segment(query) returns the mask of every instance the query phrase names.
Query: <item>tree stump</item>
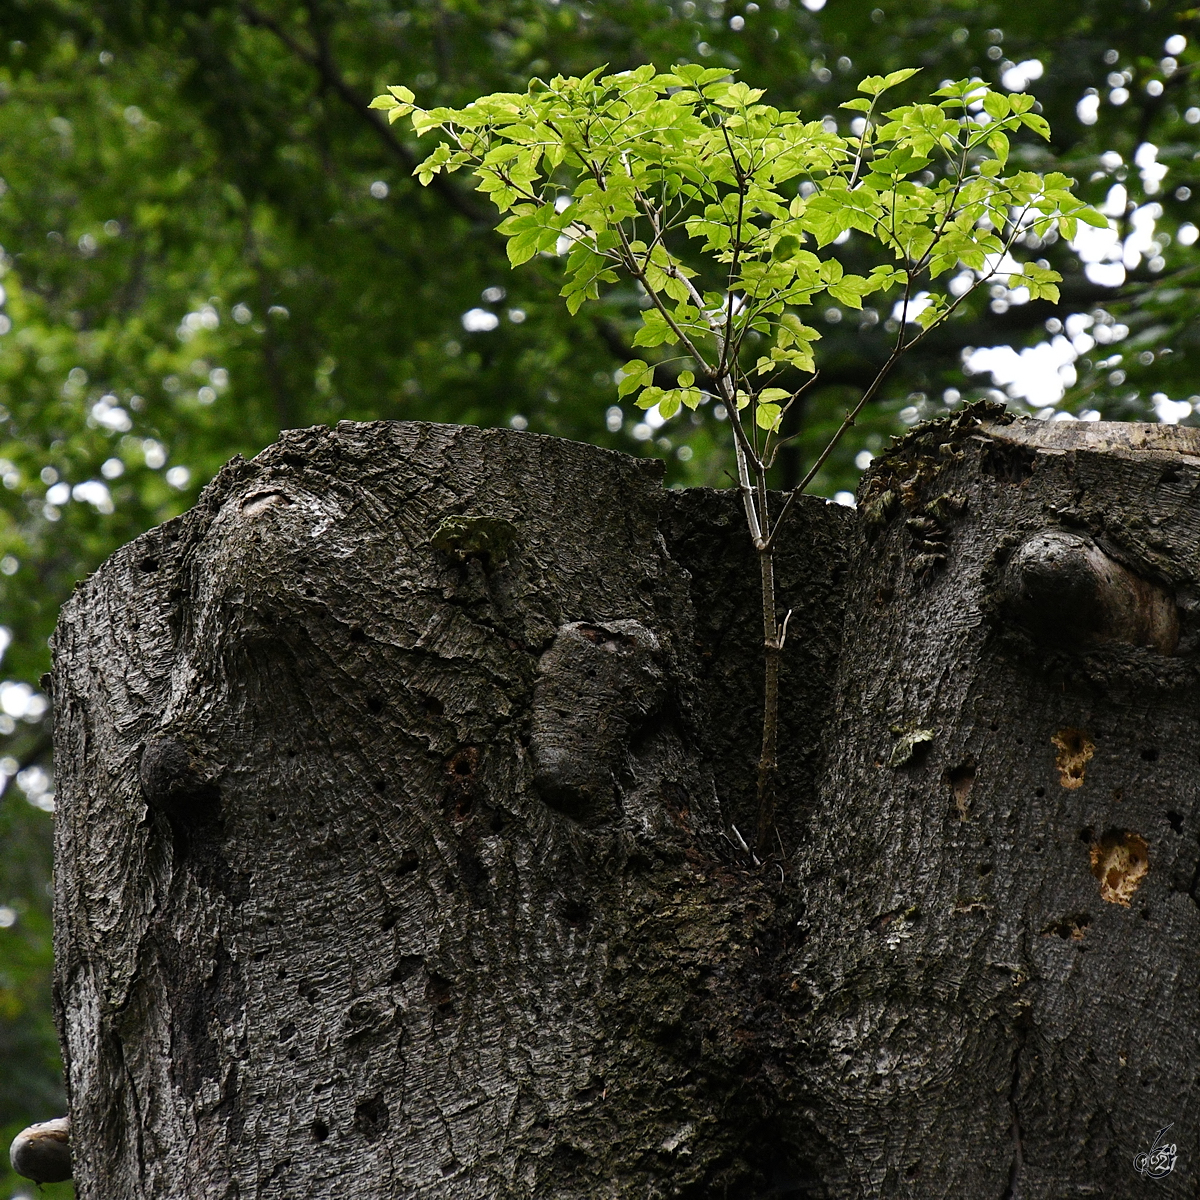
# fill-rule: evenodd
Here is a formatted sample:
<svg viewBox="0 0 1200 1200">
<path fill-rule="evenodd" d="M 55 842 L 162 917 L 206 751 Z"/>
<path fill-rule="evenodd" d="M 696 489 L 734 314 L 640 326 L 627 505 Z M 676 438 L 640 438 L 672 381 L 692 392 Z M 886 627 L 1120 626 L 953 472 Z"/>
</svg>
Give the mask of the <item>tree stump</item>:
<svg viewBox="0 0 1200 1200">
<path fill-rule="evenodd" d="M 1133 1196 L 1150 1185 L 1133 1167 L 1166 1125 L 1180 1156 L 1175 1170 L 1157 1182 L 1162 1195 L 1193 1196 L 1200 1174 L 1200 1123 L 1195 1122 L 1200 1014 L 1198 635 L 1200 429 L 1117 423 L 984 422 L 966 415 L 916 432 L 875 466 L 862 493 L 827 770 L 809 852 L 797 856 L 807 942 L 791 961 L 805 1011 L 804 1115 L 821 1131 L 823 1183 L 831 1196 L 998 1197 Z"/>
<path fill-rule="evenodd" d="M 754 559 L 732 494 L 667 495 L 658 463 L 517 432 L 423 425 L 345 424 L 289 434 L 250 463 L 231 463 L 190 513 L 127 546 L 76 592 L 56 638 L 58 794 L 58 1006 L 63 1021 L 79 1195 L 89 1197 L 365 1195 L 597 1197 L 767 1185 L 782 1171 L 769 1092 L 760 1087 L 756 1003 L 769 1003 L 779 872 L 764 881 L 724 828 L 714 783 L 754 763 L 754 605 L 742 614 L 740 564 Z M 813 501 L 796 524 L 793 548 L 824 539 L 833 551 L 822 564 L 797 566 L 827 636 L 844 515 Z M 806 691 L 827 703 L 835 649 L 828 641 L 796 656 L 811 669 Z M 683 561 L 728 582 L 731 594 L 693 605 Z M 796 769 L 811 791 L 817 722 L 794 718 L 808 756 Z"/>
<path fill-rule="evenodd" d="M 56 633 L 54 683 L 57 785 L 56 1000 L 66 1056 L 76 1185 L 82 1200 L 265 1197 L 840 1197 L 1135 1195 L 1159 1128 L 1178 1149 L 1161 1195 L 1193 1195 L 1200 1152 L 1194 1123 L 1198 989 L 1197 634 L 1200 432 L 1159 426 L 1020 423 L 978 407 L 913 433 L 871 468 L 857 514 L 813 499 L 799 506 L 780 551 L 780 613 L 789 609 L 777 854 L 760 865 L 749 852 L 762 678 L 757 566 L 734 493 L 663 491 L 658 463 L 528 434 L 404 422 L 292 431 L 253 460 L 231 462 L 190 512 L 121 549 L 70 600 Z"/>
</svg>

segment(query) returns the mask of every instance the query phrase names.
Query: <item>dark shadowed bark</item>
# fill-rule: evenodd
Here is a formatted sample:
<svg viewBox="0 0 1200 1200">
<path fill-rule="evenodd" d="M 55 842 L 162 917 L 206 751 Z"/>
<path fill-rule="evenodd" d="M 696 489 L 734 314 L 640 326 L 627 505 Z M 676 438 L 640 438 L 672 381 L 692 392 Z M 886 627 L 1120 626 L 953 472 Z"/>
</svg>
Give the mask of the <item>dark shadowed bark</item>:
<svg viewBox="0 0 1200 1200">
<path fill-rule="evenodd" d="M 504 431 L 385 423 L 293 432 L 249 463 L 234 460 L 191 512 L 119 551 L 70 601 L 56 634 L 57 996 L 66 1049 L 77 1187 L 83 1200 L 188 1197 L 993 1197 L 1193 1195 L 1196 1184 L 1197 877 L 1196 584 L 1200 434 L 1145 426 L 1008 424 L 985 412 L 916 432 L 872 470 L 858 516 L 814 500 L 798 507 L 776 563 L 780 614 L 794 609 L 784 657 L 778 854 L 760 866 L 750 853 L 763 678 L 757 565 L 734 494 L 662 491 L 658 466 L 594 448 Z M 1172 1120 L 1178 1168 L 1155 1186 L 1137 1177 L 1132 1159 Z"/>
</svg>

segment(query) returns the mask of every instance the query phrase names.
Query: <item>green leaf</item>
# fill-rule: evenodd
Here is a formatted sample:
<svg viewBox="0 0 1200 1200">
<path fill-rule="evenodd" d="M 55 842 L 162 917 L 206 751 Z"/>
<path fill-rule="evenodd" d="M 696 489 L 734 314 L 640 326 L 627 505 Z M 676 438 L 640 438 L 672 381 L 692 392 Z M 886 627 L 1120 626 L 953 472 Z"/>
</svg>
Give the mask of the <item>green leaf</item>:
<svg viewBox="0 0 1200 1200">
<path fill-rule="evenodd" d="M 817 195 L 810 200 L 802 221 L 804 228 L 813 235 L 819 248 L 831 244 L 838 236 L 851 228 L 854 221 L 854 212 L 849 206 L 832 197 Z"/>
<path fill-rule="evenodd" d="M 653 368 L 642 360 L 636 359 L 628 362 L 620 369 L 619 373 L 621 377 L 618 383 L 618 397 L 624 396 L 644 386 L 648 386 L 653 380 Z"/>
<path fill-rule="evenodd" d="M 819 331 L 803 324 L 795 314 L 789 312 L 782 315 L 779 321 L 781 331 L 786 330 L 794 339 L 808 342 L 819 340 L 822 336 Z"/>
<path fill-rule="evenodd" d="M 1001 120 L 1009 115 L 1011 108 L 1011 104 L 1007 96 L 1000 93 L 990 91 L 983 97 L 983 107 L 986 113 L 995 120 Z"/>
<path fill-rule="evenodd" d="M 930 328 L 944 316 L 948 305 L 943 296 L 934 295 L 929 298 L 929 303 L 913 318 L 924 329 Z"/>
<path fill-rule="evenodd" d="M 786 234 L 777 241 L 771 252 L 772 261 L 784 261 L 793 258 L 800 248 L 800 239 L 794 235 Z"/>
<path fill-rule="evenodd" d="M 553 250 L 561 233 L 562 221 L 551 202 L 537 208 L 532 205 L 522 205 L 510 216 L 500 223 L 497 230 L 509 238 L 506 249 L 511 266 L 518 266 L 532 258 L 539 250 Z"/>
<path fill-rule="evenodd" d="M 412 126 L 419 137 L 434 129 L 442 127 L 444 123 L 440 116 L 426 110 L 416 109 L 411 114 Z"/>
<path fill-rule="evenodd" d="M 755 416 L 756 424 L 761 428 L 768 431 L 773 431 L 777 429 L 781 419 L 781 409 L 779 405 L 774 403 L 760 403 L 756 409 Z"/>
<path fill-rule="evenodd" d="M 1021 123 L 1032 130 L 1040 136 L 1047 140 L 1051 137 L 1051 130 L 1048 122 L 1041 115 L 1034 113 L 1026 113 L 1021 115 Z"/>
<path fill-rule="evenodd" d="M 678 378 L 679 385 L 684 388 L 689 388 L 694 384 L 695 380 L 694 373 L 688 370 L 684 370 L 679 373 Z"/>
<path fill-rule="evenodd" d="M 751 89 L 744 83 L 738 82 L 726 86 L 722 93 L 718 97 L 714 95 L 715 102 L 723 107 L 733 108 L 749 106 L 759 99 L 764 93 L 762 89 Z M 705 89 L 705 94 L 709 95 L 709 89 Z"/>
<path fill-rule="evenodd" d="M 678 390 L 671 390 L 665 392 L 658 402 L 658 410 L 661 417 L 665 420 L 674 417 L 681 407 L 682 397 Z"/>
<path fill-rule="evenodd" d="M 675 344 L 678 340 L 677 336 L 658 309 L 649 309 L 642 313 L 642 325 L 633 338 L 633 345 L 651 347 L 664 344 Z"/>
<path fill-rule="evenodd" d="M 858 90 L 869 96 L 874 97 L 908 79 L 917 74 L 920 68 L 907 68 L 894 71 L 885 76 L 870 76 L 862 80 L 858 86 Z"/>
<path fill-rule="evenodd" d="M 1010 275 L 1008 282 L 1010 288 L 1025 286 L 1029 292 L 1031 299 L 1044 299 L 1057 303 L 1059 299 L 1059 290 L 1056 285 L 1062 281 L 1061 275 L 1052 269 L 1040 266 L 1037 262 L 1023 263 L 1021 272 Z"/>
<path fill-rule="evenodd" d="M 519 266 L 533 257 L 538 251 L 539 230 L 531 229 L 518 234 L 509 239 L 506 247 L 508 259 L 513 267 Z"/>
<path fill-rule="evenodd" d="M 801 343 L 788 349 L 778 346 L 772 348 L 770 355 L 759 359 L 756 369 L 760 374 L 776 369 L 782 364 L 788 364 L 801 371 L 812 373 L 815 369 L 815 358 L 808 343 Z"/>
<path fill-rule="evenodd" d="M 932 95 L 936 97 L 950 97 L 957 103 L 941 106 L 952 108 L 961 107 L 983 98 L 988 89 L 978 78 L 973 79 L 963 79 L 952 82 L 935 90 Z"/>
<path fill-rule="evenodd" d="M 931 161 L 926 153 L 916 151 L 910 146 L 898 146 L 888 154 L 876 156 L 870 166 L 871 173 L 888 175 L 892 177 L 911 174 L 925 169 Z"/>
<path fill-rule="evenodd" d="M 875 280 L 855 275 L 845 275 L 827 288 L 828 294 L 836 300 L 856 310 L 861 309 L 863 298 L 880 288 Z"/>
<path fill-rule="evenodd" d="M 872 269 L 869 276 L 874 285 L 872 291 L 885 291 L 896 285 L 904 283 L 906 277 L 903 271 L 895 267 L 887 265 L 881 265 Z"/>
<path fill-rule="evenodd" d="M 872 101 L 863 97 L 857 97 L 847 102 L 843 103 L 838 107 L 848 109 L 863 112 L 870 112 L 873 106 Z"/>
</svg>

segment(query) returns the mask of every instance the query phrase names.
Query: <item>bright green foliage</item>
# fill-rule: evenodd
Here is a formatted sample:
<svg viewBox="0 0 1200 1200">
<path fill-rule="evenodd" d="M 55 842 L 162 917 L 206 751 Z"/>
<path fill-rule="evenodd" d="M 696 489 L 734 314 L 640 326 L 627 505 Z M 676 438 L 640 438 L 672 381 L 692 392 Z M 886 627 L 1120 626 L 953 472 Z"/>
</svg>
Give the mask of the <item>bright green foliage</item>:
<svg viewBox="0 0 1200 1200">
<path fill-rule="evenodd" d="M 734 80 L 727 68 L 684 65 L 661 72 L 650 64 L 615 74 L 531 81 L 526 93 L 494 93 L 462 108 L 420 109 L 411 90 L 397 85 L 371 103 L 393 120 L 408 116 L 418 136 L 438 129 L 448 136 L 415 170 L 422 184 L 468 165 L 505 218 L 499 225 L 512 265 L 567 249 L 563 296 L 572 315 L 626 273 L 649 299 L 632 344 L 682 350 L 687 363 L 674 388 L 656 386 L 650 362 L 634 359 L 621 369 L 618 396 L 639 392 L 637 404 L 669 418 L 702 402 L 693 366 L 736 411 L 749 407 L 757 430 L 774 434 L 797 393 L 757 382 L 789 367 L 814 375 L 817 332 L 792 310 L 825 302 L 860 310 L 868 296 L 898 294 L 905 318 L 927 331 L 959 306 L 964 295 L 928 294 L 915 304 L 918 285 L 965 266 L 976 272 L 975 286 L 992 279 L 1005 261 L 1008 286 L 1024 285 L 1033 299 L 1058 300 L 1059 273 L 1034 262 L 1013 273 L 1009 255 L 1018 236 L 1050 232 L 1073 238 L 1079 219 L 1103 227 L 1106 220 L 1071 194 L 1068 177 L 1024 170 L 1005 175 L 1010 135 L 1026 127 L 1044 139 L 1050 132 L 1031 95 L 1003 95 L 972 79 L 938 88 L 936 101 L 880 110 L 884 94 L 916 73 L 910 68 L 864 79 L 846 108 L 863 113 L 856 138 L 762 102 L 763 91 Z M 855 230 L 873 239 L 882 262 L 864 275 L 846 272 L 838 258 L 821 252 Z M 919 337 L 900 328 L 896 354 Z"/>
<path fill-rule="evenodd" d="M 935 100 L 881 111 L 881 97 L 915 73 L 908 68 L 862 80 L 850 109 L 862 113 L 852 139 L 839 135 L 837 125 L 762 103 L 764 91 L 735 80 L 727 68 L 682 64 L 662 73 L 649 63 L 624 72 L 532 80 L 525 93 L 492 93 L 463 108 L 420 109 L 411 90 L 397 85 L 371 103 L 393 120 L 408 116 L 418 136 L 437 129 L 448 136 L 414 171 L 423 184 L 468 165 L 505 218 L 499 225 L 513 267 L 561 249 L 568 251 L 562 295 L 572 316 L 626 274 L 648 300 L 632 345 L 681 351 L 684 362 L 673 389 L 650 382 L 651 363 L 634 359 L 620 372 L 643 409 L 655 407 L 663 420 L 702 403 L 693 368 L 703 373 L 730 420 L 747 529 L 760 558 L 764 643 L 764 700 L 755 843 L 758 855 L 772 853 L 778 767 L 779 657 L 787 633 L 776 608 L 773 555 L 776 537 L 793 504 L 904 352 L 950 315 L 972 291 L 1002 272 L 1035 299 L 1057 300 L 1060 275 L 1044 263 L 1034 272 L 1013 271 L 1011 253 L 1018 237 L 1075 236 L 1080 218 L 1107 229 L 1107 220 L 1070 194 L 1071 180 L 1061 173 L 1003 172 L 1010 152 L 1009 135 L 1027 127 L 1044 139 L 1050 132 L 1031 95 L 999 95 L 972 78 L 938 88 Z M 787 410 L 803 393 L 774 385 L 786 371 L 815 378 L 814 331 L 793 310 L 826 302 L 861 311 L 865 297 L 899 292 L 899 320 L 891 355 L 848 412 L 826 449 L 777 513 L 769 506 L 768 479 Z M 866 234 L 877 261 L 866 274 L 849 273 L 828 248 L 853 232 Z M 919 286 L 960 268 L 969 269 L 970 284 L 958 292 L 916 295 Z"/>
</svg>

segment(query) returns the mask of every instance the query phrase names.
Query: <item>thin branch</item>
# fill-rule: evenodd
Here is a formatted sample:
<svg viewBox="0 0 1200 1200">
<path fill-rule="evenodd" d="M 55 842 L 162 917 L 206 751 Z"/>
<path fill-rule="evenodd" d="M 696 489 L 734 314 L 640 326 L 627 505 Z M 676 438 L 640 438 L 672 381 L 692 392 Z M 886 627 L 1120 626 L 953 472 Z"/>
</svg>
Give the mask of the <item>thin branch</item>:
<svg viewBox="0 0 1200 1200">
<path fill-rule="evenodd" d="M 738 467 L 739 481 L 751 536 L 756 549 L 763 549 L 764 532 L 769 522 L 769 514 L 764 504 L 761 516 L 755 508 L 755 489 L 749 473 L 748 462 L 753 463 L 755 473 L 760 482 L 765 478 L 765 468 L 756 448 L 747 437 L 737 404 L 736 377 L 731 380 L 731 376 L 736 370 L 736 362 L 727 361 L 727 347 L 721 321 L 713 318 L 705 318 L 715 341 L 720 365 L 717 372 L 708 372 L 723 393 L 727 411 L 735 436 L 735 455 Z M 701 313 L 705 312 L 703 300 L 698 291 L 687 277 L 677 273 L 675 277 L 681 280 Z M 733 295 L 728 294 L 728 307 L 732 309 Z"/>
<path fill-rule="evenodd" d="M 903 306 L 897 340 L 888 358 L 862 396 L 850 411 L 805 476 L 790 493 L 779 516 L 774 523 L 767 541 L 768 550 L 772 545 L 779 529 L 795 500 L 807 487 L 866 405 L 878 392 L 898 360 L 927 337 L 934 329 L 942 326 L 965 300 L 998 274 L 999 263 L 1011 250 L 1022 229 L 1019 220 L 1012 223 L 1013 229 L 997 260 L 997 266 L 977 280 L 950 304 L 940 318 L 905 342 L 904 337 L 913 279 L 910 273 L 902 301 Z"/>
<path fill-rule="evenodd" d="M 790 398 L 787 404 L 781 411 L 781 418 L 803 394 L 816 384 L 823 373 L 818 369 Z M 794 433 L 777 439 L 769 460 L 766 464 L 768 470 L 773 467 L 780 450 L 801 437 L 801 430 Z"/>
<path fill-rule="evenodd" d="M 853 166 L 850 180 L 848 185 L 851 190 L 856 186 L 863 161 L 866 139 L 871 129 L 871 121 L 874 114 L 874 106 L 879 96 L 878 92 L 871 100 L 871 105 L 864 117 L 864 127 L 859 141 L 859 145 Z"/>
<path fill-rule="evenodd" d="M 648 284 L 644 270 L 638 266 L 636 254 L 630 249 L 628 238 L 620 223 L 613 226 L 621 242 L 626 267 L 645 290 L 651 301 L 680 341 L 707 375 L 712 373 L 707 361 L 662 302 L 656 290 Z"/>
<path fill-rule="evenodd" d="M 906 283 L 902 304 L 901 320 L 896 342 L 886 362 L 853 408 L 848 411 L 842 423 L 805 476 L 789 495 L 770 533 L 767 544 L 768 548 L 772 546 L 781 526 L 797 497 L 804 492 L 846 432 L 853 424 L 867 403 L 875 396 L 890 373 L 895 364 L 908 348 L 903 339 L 913 280 L 910 274 Z"/>
</svg>

